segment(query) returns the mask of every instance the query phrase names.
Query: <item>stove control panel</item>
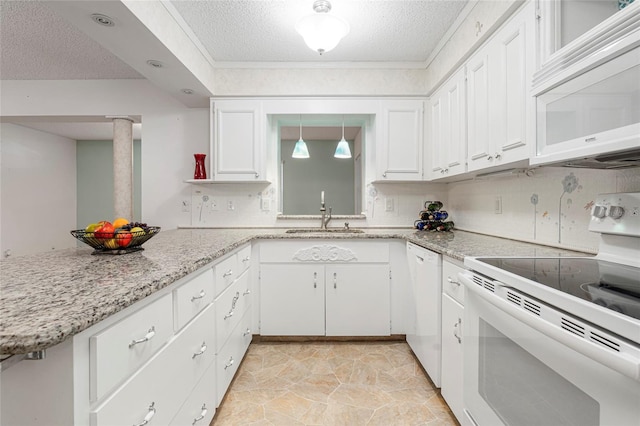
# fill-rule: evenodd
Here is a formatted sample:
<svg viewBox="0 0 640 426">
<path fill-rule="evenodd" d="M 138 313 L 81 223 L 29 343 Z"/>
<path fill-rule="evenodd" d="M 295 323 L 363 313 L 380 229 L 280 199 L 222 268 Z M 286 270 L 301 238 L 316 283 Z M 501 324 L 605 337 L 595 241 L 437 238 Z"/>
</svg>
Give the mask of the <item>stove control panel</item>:
<svg viewBox="0 0 640 426">
<path fill-rule="evenodd" d="M 640 192 L 634 193 L 619 193 L 601 194 L 597 196 L 591 212 L 591 219 L 589 227 L 589 231 L 611 234 L 634 236 L 640 236 Z"/>
</svg>

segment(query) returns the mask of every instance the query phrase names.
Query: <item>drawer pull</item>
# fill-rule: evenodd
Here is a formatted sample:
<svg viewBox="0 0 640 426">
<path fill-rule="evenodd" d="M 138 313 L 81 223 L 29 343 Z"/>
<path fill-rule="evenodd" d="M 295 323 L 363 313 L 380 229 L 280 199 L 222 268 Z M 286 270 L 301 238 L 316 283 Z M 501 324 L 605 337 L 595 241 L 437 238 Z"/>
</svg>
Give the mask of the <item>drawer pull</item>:
<svg viewBox="0 0 640 426">
<path fill-rule="evenodd" d="M 133 341 L 129 344 L 129 348 L 131 348 L 140 343 L 143 343 L 148 341 L 155 336 L 155 326 L 152 326 L 144 337 L 140 339 L 136 340 L 131 340 Z"/>
<path fill-rule="evenodd" d="M 202 299 L 206 294 L 207 293 L 203 290 L 201 290 L 198 296 L 194 296 L 191 298 L 191 302 L 193 302 L 199 299 Z"/>
<path fill-rule="evenodd" d="M 246 256 L 246 257 L 242 259 L 243 264 L 245 262 L 246 262 L 250 261 L 250 257 L 248 256 Z"/>
<path fill-rule="evenodd" d="M 251 294 L 251 290 L 250 289 L 246 289 L 243 293 L 243 297 L 244 296 Z"/>
<path fill-rule="evenodd" d="M 200 351 L 197 352 L 192 355 L 192 359 L 196 358 L 196 357 L 201 355 L 204 354 L 207 348 L 207 346 L 205 342 L 203 342 L 201 346 Z"/>
<path fill-rule="evenodd" d="M 154 406 L 155 402 L 152 402 L 148 408 L 148 412 L 146 416 L 144 418 L 142 422 L 135 425 L 133 426 L 144 426 L 148 424 L 152 419 L 154 416 L 156 412 L 156 410 Z"/>
<path fill-rule="evenodd" d="M 233 272 L 231 269 L 229 270 L 224 273 L 223 274 L 223 278 L 225 278 L 230 276 L 234 273 Z"/>
<path fill-rule="evenodd" d="M 233 367 L 234 362 L 233 357 L 230 357 L 229 363 L 225 364 L 224 368 L 225 370 L 231 367 L 232 365 Z"/>
<path fill-rule="evenodd" d="M 232 317 L 234 313 L 234 310 L 233 309 L 231 310 L 226 314 L 225 315 L 223 319 L 225 320 Z"/>
<path fill-rule="evenodd" d="M 447 277 L 447 282 L 451 283 L 449 284 L 454 284 L 458 286 L 458 288 L 461 284 L 461 283 L 455 280 L 450 277 Z"/>
<path fill-rule="evenodd" d="M 201 414 L 193 420 L 192 425 L 192 426 L 196 424 L 198 421 L 202 420 L 206 417 L 207 411 L 206 404 L 203 404 L 202 408 L 201 409 Z"/>
<path fill-rule="evenodd" d="M 251 332 L 250 328 L 247 328 L 245 332 L 243 333 L 243 337 L 244 337 L 251 334 Z"/>
</svg>

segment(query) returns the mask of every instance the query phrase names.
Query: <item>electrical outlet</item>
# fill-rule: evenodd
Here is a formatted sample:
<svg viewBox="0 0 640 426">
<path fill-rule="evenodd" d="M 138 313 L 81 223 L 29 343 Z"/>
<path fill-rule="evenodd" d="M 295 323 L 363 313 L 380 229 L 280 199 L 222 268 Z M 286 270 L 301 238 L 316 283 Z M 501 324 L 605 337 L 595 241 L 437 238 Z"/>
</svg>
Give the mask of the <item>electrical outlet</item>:
<svg viewBox="0 0 640 426">
<path fill-rule="evenodd" d="M 191 210 L 191 201 L 189 200 L 182 200 L 182 212 L 190 212 Z"/>
<path fill-rule="evenodd" d="M 210 202 L 210 206 L 212 211 L 218 211 L 219 209 L 219 204 L 217 199 L 211 199 Z"/>
<path fill-rule="evenodd" d="M 394 199 L 392 198 L 386 198 L 385 201 L 385 211 L 390 212 L 394 211 Z"/>
<path fill-rule="evenodd" d="M 235 209 L 233 200 L 228 200 L 227 203 L 227 210 L 233 210 Z"/>
<path fill-rule="evenodd" d="M 497 214 L 502 214 L 502 201 L 501 196 L 497 196 L 495 197 L 494 206 L 494 213 Z"/>
<path fill-rule="evenodd" d="M 261 202 L 261 209 L 264 211 L 269 211 L 270 209 L 270 200 L 268 199 L 262 199 Z"/>
</svg>

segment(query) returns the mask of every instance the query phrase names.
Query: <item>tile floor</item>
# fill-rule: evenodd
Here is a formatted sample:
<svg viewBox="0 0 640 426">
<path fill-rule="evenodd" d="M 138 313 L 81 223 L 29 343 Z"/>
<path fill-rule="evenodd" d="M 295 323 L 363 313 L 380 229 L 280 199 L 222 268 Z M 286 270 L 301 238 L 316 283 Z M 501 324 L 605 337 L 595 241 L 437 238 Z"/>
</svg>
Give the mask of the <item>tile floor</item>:
<svg viewBox="0 0 640 426">
<path fill-rule="evenodd" d="M 216 426 L 235 425 L 387 425 L 454 425 L 458 424 L 440 395 L 419 365 L 407 344 L 403 342 L 356 342 L 270 343 L 262 342 L 251 345 L 234 381 L 211 424 Z"/>
</svg>

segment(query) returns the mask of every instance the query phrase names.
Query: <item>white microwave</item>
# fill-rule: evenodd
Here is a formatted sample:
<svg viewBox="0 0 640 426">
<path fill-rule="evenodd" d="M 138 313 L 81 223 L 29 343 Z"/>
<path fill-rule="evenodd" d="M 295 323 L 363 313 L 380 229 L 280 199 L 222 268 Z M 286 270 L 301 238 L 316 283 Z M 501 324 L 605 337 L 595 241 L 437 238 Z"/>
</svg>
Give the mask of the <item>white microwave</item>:
<svg viewBox="0 0 640 426">
<path fill-rule="evenodd" d="M 530 165 L 544 165 L 561 163 L 579 166 L 580 160 L 593 158 L 605 154 L 637 150 L 640 146 L 640 46 L 629 51 L 537 96 L 536 100 L 537 118 L 537 135 L 536 154 L 530 161 Z"/>
</svg>

